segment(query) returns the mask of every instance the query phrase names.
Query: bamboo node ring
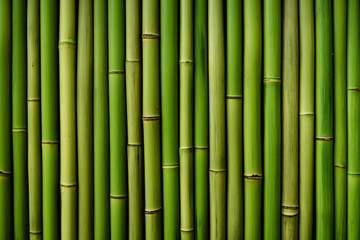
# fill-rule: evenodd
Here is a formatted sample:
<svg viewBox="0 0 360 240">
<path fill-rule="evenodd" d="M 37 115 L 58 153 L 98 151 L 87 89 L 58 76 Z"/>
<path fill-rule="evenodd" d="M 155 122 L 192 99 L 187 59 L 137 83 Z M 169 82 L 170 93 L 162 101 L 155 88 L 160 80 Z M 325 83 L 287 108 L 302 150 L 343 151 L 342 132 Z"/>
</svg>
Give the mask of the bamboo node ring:
<svg viewBox="0 0 360 240">
<path fill-rule="evenodd" d="M 159 34 L 147 33 L 143 33 L 142 36 L 143 39 L 159 39 Z"/>
<path fill-rule="evenodd" d="M 160 209 L 152 210 L 145 210 L 145 214 L 148 215 L 152 215 L 160 213 L 162 210 L 162 208 L 158 208 Z"/>
</svg>

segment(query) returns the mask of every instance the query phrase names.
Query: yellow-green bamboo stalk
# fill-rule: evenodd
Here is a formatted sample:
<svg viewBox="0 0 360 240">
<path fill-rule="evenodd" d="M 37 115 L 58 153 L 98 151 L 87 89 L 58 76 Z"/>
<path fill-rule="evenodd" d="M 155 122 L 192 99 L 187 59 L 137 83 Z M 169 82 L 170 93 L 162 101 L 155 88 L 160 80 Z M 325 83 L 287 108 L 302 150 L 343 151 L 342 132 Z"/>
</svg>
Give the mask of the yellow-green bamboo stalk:
<svg viewBox="0 0 360 240">
<path fill-rule="evenodd" d="M 127 114 L 127 123 L 128 143 L 127 147 L 128 165 L 129 212 L 129 240 L 140 240 L 144 238 L 144 209 L 143 168 L 142 138 L 141 111 L 141 41 L 141 6 L 140 0 L 126 0 L 126 54 L 126 92 Z"/>
<path fill-rule="evenodd" d="M 28 90 L 27 98 L 28 110 L 28 173 L 29 195 L 29 229 L 30 239 L 42 239 L 42 208 L 41 159 L 41 141 L 40 102 L 40 36 L 39 7 L 39 0 L 28 0 L 27 19 L 27 56 Z"/>
<path fill-rule="evenodd" d="M 61 238 L 68 240 L 77 239 L 77 187 L 76 164 L 76 118 L 75 99 L 76 55 L 75 24 L 75 1 L 71 0 L 60 0 L 60 21 L 59 44 L 59 71 L 60 105 L 60 175 L 61 197 Z"/>
<path fill-rule="evenodd" d="M 12 239 L 13 235 L 13 228 L 12 181 L 12 165 L 11 158 L 12 154 L 11 149 L 11 76 L 11 0 L 0 1 L 0 103 L 0 151 L 0 239 Z"/>
<path fill-rule="evenodd" d="M 209 59 L 209 143 L 210 154 L 209 167 L 209 180 L 210 202 L 210 239 L 225 239 L 226 233 L 226 171 L 225 124 L 225 44 L 223 7 L 224 3 L 222 0 L 210 0 L 208 3 L 208 21 L 209 51 L 208 53 Z"/>
<path fill-rule="evenodd" d="M 93 116 L 93 57 L 93 0 L 79 0 L 78 27 L 77 72 L 77 120 L 78 174 L 78 199 L 79 203 L 78 210 L 78 239 L 93 239 L 93 126 L 92 122 Z"/>
<path fill-rule="evenodd" d="M 299 206 L 299 239 L 304 240 L 312 239 L 314 231 L 313 223 L 314 217 L 314 169 L 315 165 L 314 160 L 314 107 L 315 66 L 314 29 L 314 0 L 305 0 L 299 2 L 299 26 L 300 30 L 299 34 L 300 54 L 300 94 L 299 99 L 300 103 L 299 110 L 299 164 Z"/>
</svg>

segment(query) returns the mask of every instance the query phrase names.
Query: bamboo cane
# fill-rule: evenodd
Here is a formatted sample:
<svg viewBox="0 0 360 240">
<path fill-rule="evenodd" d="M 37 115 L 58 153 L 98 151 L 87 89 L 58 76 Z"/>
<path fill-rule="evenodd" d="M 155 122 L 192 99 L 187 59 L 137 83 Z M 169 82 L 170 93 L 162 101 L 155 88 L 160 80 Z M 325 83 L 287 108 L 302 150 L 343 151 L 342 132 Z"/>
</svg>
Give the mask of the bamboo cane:
<svg viewBox="0 0 360 240">
<path fill-rule="evenodd" d="M 268 0 L 264 2 L 264 46 L 264 81 L 264 154 L 264 233 L 264 239 L 280 239 L 281 226 L 280 221 L 281 181 L 281 0 Z"/>
<path fill-rule="evenodd" d="M 110 203 L 109 198 L 110 194 L 109 183 L 109 118 L 108 112 L 109 108 L 108 101 L 109 101 L 108 94 L 108 53 L 107 8 L 107 1 L 101 0 L 95 0 L 94 3 L 94 232 L 95 240 L 110 239 Z"/>
<path fill-rule="evenodd" d="M 171 1 L 161 0 L 160 4 L 161 24 L 161 104 L 161 110 L 162 114 L 161 123 L 162 131 L 163 187 L 164 221 L 164 239 L 179 239 L 180 234 L 179 230 L 180 214 L 179 164 L 179 74 L 179 0 Z"/>
<path fill-rule="evenodd" d="M 162 209 L 161 178 L 160 172 L 161 156 L 160 146 L 161 142 L 160 135 L 160 104 L 159 93 L 160 93 L 159 64 L 159 0 L 144 0 L 142 5 L 143 27 L 143 32 L 142 36 L 143 42 L 143 115 L 144 137 L 144 160 L 145 192 L 145 225 L 146 239 L 159 239 L 162 235 L 161 228 L 162 224 L 161 213 Z"/>
<path fill-rule="evenodd" d="M 348 171 L 347 182 L 348 186 L 347 199 L 347 224 L 347 236 L 349 240 L 358 239 L 360 235 L 360 219 L 359 215 L 360 211 L 359 201 L 360 195 L 360 149 L 359 145 L 360 141 L 360 129 L 359 125 L 360 121 L 360 81 L 359 77 L 360 71 L 359 64 L 360 66 L 360 12 L 359 14 L 360 5 L 359 1 L 353 0 L 348 0 L 348 17 L 347 21 L 348 25 L 347 54 L 347 107 L 348 151 Z"/>
<path fill-rule="evenodd" d="M 27 95 L 28 117 L 28 173 L 29 195 L 29 229 L 30 239 L 42 239 L 42 203 L 41 178 L 41 141 L 40 102 L 40 44 L 39 40 L 40 35 L 39 8 L 39 0 L 28 0 L 27 19 L 27 70 L 28 88 Z"/>
<path fill-rule="evenodd" d="M 11 0 L 0 1 L 0 78 L 0 100 L 2 104 L 0 104 L 0 116 L 1 114 L 0 123 L 0 239 L 11 239 L 13 235 L 12 187 L 12 165 L 11 158 L 12 154 L 11 141 L 11 68 Z"/>
<path fill-rule="evenodd" d="M 71 0 L 60 0 L 60 20 L 59 43 L 59 73 L 60 119 L 60 168 L 61 204 L 61 238 L 69 240 L 77 238 L 77 187 L 76 164 L 76 130 L 75 126 L 76 122 L 75 96 L 76 58 L 75 21 L 75 2 Z"/>
<path fill-rule="evenodd" d="M 244 89 L 244 118 L 243 122 L 244 130 L 244 216 L 244 229 L 245 239 L 260 239 L 262 234 L 258 229 L 262 229 L 261 224 L 262 188 L 261 142 L 261 73 L 262 41 L 261 0 L 245 0 L 244 3 Z"/>
<path fill-rule="evenodd" d="M 127 224 L 128 214 L 127 176 L 126 141 L 126 101 L 125 56 L 125 1 L 114 0 L 110 0 L 108 6 L 108 12 L 109 56 L 109 118 L 110 152 L 110 193 L 111 239 L 128 239 L 128 228 Z"/>
<path fill-rule="evenodd" d="M 45 0 L 40 0 L 40 24 L 41 80 L 41 113 L 42 135 L 42 166 L 43 170 L 42 174 L 43 178 L 43 239 L 47 239 L 56 240 L 60 238 L 60 199 L 59 182 L 60 178 L 59 159 L 59 77 L 58 50 L 59 28 L 59 2 L 56 0 L 51 1 Z"/>
<path fill-rule="evenodd" d="M 79 203 L 78 210 L 78 239 L 93 239 L 93 153 L 93 100 L 93 26 L 93 1 L 89 0 L 79 0 L 78 27 L 77 70 L 77 143 L 78 150 L 77 152 L 78 160 L 78 199 Z"/>
<path fill-rule="evenodd" d="M 334 221 L 333 212 L 333 148 L 333 84 L 332 73 L 333 69 L 332 60 L 332 15 L 331 2 L 323 0 L 315 0 L 315 22 L 316 36 L 315 34 L 316 44 L 315 46 L 316 50 L 316 70 L 315 111 L 315 123 L 316 131 L 315 135 L 316 143 L 316 168 L 315 172 L 316 180 L 316 239 L 333 239 L 333 225 Z"/>
<path fill-rule="evenodd" d="M 195 57 L 194 70 L 195 91 L 194 98 L 194 141 L 195 193 L 195 235 L 196 239 L 203 240 L 209 239 L 209 170 L 209 151 L 208 147 L 209 143 L 208 128 L 209 125 L 208 120 L 208 81 L 207 40 L 207 0 L 195 0 L 195 5 L 194 16 L 195 20 L 194 27 L 194 59 Z"/>
<path fill-rule="evenodd" d="M 180 144 L 179 148 L 180 170 L 180 193 L 181 215 L 181 239 L 194 239 L 194 214 L 193 175 L 193 97 L 194 93 L 193 72 L 193 4 L 192 0 L 180 0 L 180 57 L 179 61 L 180 71 Z"/>
<path fill-rule="evenodd" d="M 299 26 L 300 30 L 299 34 L 300 46 L 300 86 L 299 127 L 299 164 L 300 170 L 299 185 L 300 189 L 299 194 L 299 239 L 306 240 L 313 238 L 314 200 L 314 97 L 315 75 L 314 68 L 315 64 L 314 47 L 314 13 L 313 0 L 299 1 Z"/>
<path fill-rule="evenodd" d="M 209 127 L 210 143 L 209 179 L 210 201 L 210 239 L 225 239 L 226 233 L 226 172 L 225 125 L 225 46 L 224 27 L 223 4 L 223 0 L 210 0 L 208 3 L 208 23 L 209 45 L 208 55 L 209 57 Z"/>
<path fill-rule="evenodd" d="M 244 205 L 243 196 L 243 139 L 243 112 L 242 98 L 243 88 L 242 90 L 243 76 L 243 8 L 242 1 L 235 0 L 227 0 L 227 86 L 226 90 L 227 124 L 227 162 L 228 166 L 227 191 L 227 235 L 228 239 L 243 239 L 244 222 L 243 221 L 244 214 L 243 203 Z"/>
<path fill-rule="evenodd" d="M 14 211 L 14 239 L 24 239 L 28 237 L 29 231 L 28 187 L 27 162 L 27 92 L 26 57 L 26 0 L 14 0 L 12 8 L 12 92 L 12 122 L 13 144 L 13 166 L 14 176 L 13 189 Z"/>
<path fill-rule="evenodd" d="M 347 186 L 346 182 L 347 176 L 347 111 L 346 105 L 347 103 L 346 86 L 346 41 L 347 5 L 347 1 L 333 0 L 333 7 L 334 41 L 334 166 L 334 185 L 335 223 L 335 239 L 346 239 L 346 234 L 347 230 L 346 225 L 346 190 Z"/>
<path fill-rule="evenodd" d="M 141 21 L 140 0 L 126 0 L 126 49 L 126 90 L 127 116 L 128 144 L 127 148 L 128 158 L 128 180 L 129 202 L 129 239 L 133 240 L 144 239 L 144 217 L 143 213 L 144 209 L 143 195 L 144 197 L 143 180 L 142 136 L 141 113 L 141 50 L 140 46 L 141 32 Z"/>
</svg>

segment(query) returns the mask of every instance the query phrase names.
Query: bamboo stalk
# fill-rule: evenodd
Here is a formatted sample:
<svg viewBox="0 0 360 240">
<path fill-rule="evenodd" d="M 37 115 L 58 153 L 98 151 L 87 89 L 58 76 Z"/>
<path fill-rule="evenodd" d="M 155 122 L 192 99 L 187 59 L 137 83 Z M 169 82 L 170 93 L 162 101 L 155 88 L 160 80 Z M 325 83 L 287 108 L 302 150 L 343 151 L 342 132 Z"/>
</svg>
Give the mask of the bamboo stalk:
<svg viewBox="0 0 360 240">
<path fill-rule="evenodd" d="M 160 91 L 159 66 L 160 62 L 159 55 L 159 0 L 144 0 L 142 7 L 143 32 L 142 36 L 143 42 L 143 115 L 144 137 L 144 165 L 145 187 L 145 231 L 146 239 L 157 239 L 161 237 L 162 233 L 161 229 L 162 223 L 161 215 L 162 207 L 161 180 L 160 169 L 161 165 L 161 153 L 160 148 L 161 144 L 160 133 L 160 101 L 159 97 Z"/>
<path fill-rule="evenodd" d="M 60 20 L 59 43 L 59 73 L 60 119 L 60 168 L 61 204 L 61 238 L 69 240 L 77 238 L 77 187 L 76 164 L 76 116 L 75 101 L 76 53 L 75 26 L 75 2 L 71 0 L 60 0 Z"/>
<path fill-rule="evenodd" d="M 179 148 L 180 170 L 180 193 L 181 215 L 181 239 L 194 239 L 194 197 L 193 192 L 194 176 L 193 164 L 193 100 L 194 93 L 193 72 L 193 6 L 191 0 L 180 0 L 180 56 L 179 60 L 180 72 L 180 144 Z"/>
<path fill-rule="evenodd" d="M 43 178 L 43 239 L 49 239 L 56 240 L 60 238 L 60 199 L 59 182 L 60 178 L 59 159 L 59 75 L 58 50 L 59 28 L 59 2 L 56 0 L 52 1 L 40 0 L 40 24 L 41 80 L 41 113 L 42 135 L 42 164 L 43 170 L 42 174 Z"/>
<path fill-rule="evenodd" d="M 161 30 L 161 106 L 162 117 L 161 119 L 162 135 L 162 149 L 163 189 L 164 219 L 164 239 L 179 239 L 180 233 L 180 210 L 179 159 L 179 71 L 179 0 L 171 1 L 161 0 L 160 4 Z"/>
<path fill-rule="evenodd" d="M 29 195 L 29 229 L 30 239 L 42 239 L 42 205 L 41 160 L 41 140 L 40 99 L 40 44 L 39 40 L 40 35 L 39 8 L 39 0 L 28 0 L 27 19 L 27 68 L 28 90 L 27 94 L 28 116 L 28 173 Z"/>
<path fill-rule="evenodd" d="M 347 1 L 333 0 L 334 48 L 334 166 L 334 185 L 335 223 L 335 239 L 346 239 L 346 234 L 347 230 L 346 223 L 347 213 L 346 215 L 347 207 L 346 203 L 347 187 L 346 181 L 347 179 L 347 117 L 346 72 L 346 42 L 347 36 L 346 32 L 347 16 Z"/>
<path fill-rule="evenodd" d="M 315 172 L 316 180 L 316 239 L 333 239 L 334 218 L 333 209 L 333 145 L 333 82 L 332 73 L 333 69 L 332 60 L 332 10 L 330 1 L 320 0 L 315 0 L 315 22 L 316 36 L 315 34 L 316 44 L 315 46 L 316 50 L 316 70 L 315 111 L 315 123 L 316 131 L 315 135 L 316 143 L 316 168 Z"/>
<path fill-rule="evenodd" d="M 14 0 L 12 8 L 12 92 L 12 122 L 13 144 L 13 164 L 14 178 L 13 182 L 14 220 L 14 239 L 24 239 L 28 237 L 29 229 L 28 189 L 27 156 L 27 92 L 26 49 L 26 10 L 26 0 Z"/>
<path fill-rule="evenodd" d="M 263 67 L 264 71 L 264 131 L 264 217 L 264 239 L 280 239 L 281 226 L 280 221 L 281 183 L 281 0 L 268 0 L 264 2 L 264 65 Z"/>
<path fill-rule="evenodd" d="M 226 233 L 226 172 L 225 125 L 225 44 L 224 27 L 223 4 L 223 0 L 210 0 L 208 3 L 208 23 L 209 45 L 208 55 L 209 57 L 209 120 L 210 150 L 209 155 L 210 159 L 209 164 L 209 178 L 210 200 L 210 239 L 225 239 Z"/>
<path fill-rule="evenodd" d="M 93 173 L 94 169 L 93 160 L 93 100 L 93 46 L 93 1 L 89 0 L 79 0 L 78 27 L 77 70 L 77 130 L 78 182 L 79 186 L 78 193 L 78 199 L 79 203 L 78 212 L 78 239 L 93 239 Z"/>
<path fill-rule="evenodd" d="M 110 0 L 108 6 L 108 12 L 109 56 L 109 118 L 110 152 L 110 200 L 111 232 L 110 234 L 112 239 L 128 239 L 128 196 L 127 183 L 126 134 L 126 101 L 125 56 L 125 1 L 114 0 Z"/>
<path fill-rule="evenodd" d="M 110 194 L 109 183 L 109 118 L 108 112 L 109 110 L 108 85 L 108 50 L 107 1 L 101 0 L 95 0 L 94 3 L 94 232 L 95 240 L 110 239 L 110 203 L 109 198 Z"/>
<path fill-rule="evenodd" d="M 208 122 L 208 113 L 209 109 L 208 102 L 208 81 L 207 40 L 207 0 L 195 0 L 194 19 L 195 17 L 194 30 L 194 59 L 195 57 L 194 70 L 195 91 L 194 98 L 194 141 L 195 193 L 195 235 L 196 239 L 203 240 L 209 239 L 209 170 L 209 151 L 208 147 L 209 143 Z"/>
<path fill-rule="evenodd" d="M 261 228 L 262 184 L 261 147 L 261 76 L 262 38 L 261 0 L 244 0 L 244 80 L 244 117 L 243 121 L 244 131 L 244 210 L 244 233 L 245 239 L 260 239 L 262 234 L 259 230 Z"/>
<path fill-rule="evenodd" d="M 11 239 L 13 235 L 12 187 L 12 165 L 11 158 L 12 154 L 11 141 L 11 76 L 11 0 L 0 1 L 0 78 L 0 100 L 2 104 L 0 104 L 0 116 L 1 114 L 0 123 L 0 239 Z"/>
<path fill-rule="evenodd" d="M 359 145 L 360 141 L 360 129 L 359 125 L 360 121 L 360 81 L 359 77 L 360 71 L 359 67 L 360 61 L 360 12 L 359 14 L 360 5 L 359 1 L 353 0 L 348 0 L 348 17 L 347 21 L 348 25 L 347 52 L 347 111 L 348 149 L 348 165 L 347 182 L 348 186 L 347 197 L 347 236 L 349 240 L 358 239 L 360 235 L 360 208 L 359 204 L 360 192 L 360 149 Z"/>
<path fill-rule="evenodd" d="M 314 94 L 315 78 L 314 33 L 314 4 L 313 0 L 299 1 L 299 26 L 300 30 L 299 34 L 300 46 L 300 86 L 299 127 L 299 164 L 300 170 L 299 185 L 300 189 L 299 194 L 299 239 L 307 240 L 313 238 L 314 200 Z"/>
<path fill-rule="evenodd" d="M 243 239 L 244 223 L 243 219 L 244 215 L 243 186 L 243 112 L 243 87 L 242 89 L 243 78 L 243 2 L 236 0 L 227 0 L 227 86 L 226 91 L 227 145 L 227 162 L 228 166 L 227 191 L 227 235 L 228 239 Z"/>
<path fill-rule="evenodd" d="M 144 217 L 143 213 L 144 209 L 143 168 L 142 139 L 141 110 L 141 50 L 140 46 L 141 32 L 141 21 L 140 0 L 126 0 L 126 71 L 126 92 L 127 114 L 128 146 L 127 144 L 128 162 L 128 180 L 129 202 L 129 239 L 133 240 L 142 239 L 144 238 Z"/>
</svg>

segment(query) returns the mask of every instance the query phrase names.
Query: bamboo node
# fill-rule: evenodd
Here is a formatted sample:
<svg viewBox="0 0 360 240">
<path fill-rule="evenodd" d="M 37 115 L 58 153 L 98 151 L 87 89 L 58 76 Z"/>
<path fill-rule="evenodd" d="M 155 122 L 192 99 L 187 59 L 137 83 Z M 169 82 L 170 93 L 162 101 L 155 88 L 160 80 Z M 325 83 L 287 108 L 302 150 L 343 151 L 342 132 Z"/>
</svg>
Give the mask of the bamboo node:
<svg viewBox="0 0 360 240">
<path fill-rule="evenodd" d="M 31 98 L 27 99 L 27 102 L 39 102 L 40 100 L 40 98 Z"/>
<path fill-rule="evenodd" d="M 154 215 L 160 213 L 162 210 L 162 208 L 158 208 L 160 209 L 150 210 L 145 210 L 145 215 Z"/>
<path fill-rule="evenodd" d="M 40 143 L 45 144 L 59 144 L 59 141 L 43 141 Z"/>
<path fill-rule="evenodd" d="M 298 114 L 300 115 L 298 116 L 311 116 L 316 115 L 312 112 L 303 112 Z"/>
<path fill-rule="evenodd" d="M 195 151 L 196 149 L 201 150 L 206 150 L 210 148 L 207 146 L 194 146 Z"/>
<path fill-rule="evenodd" d="M 179 164 L 177 163 L 173 164 L 164 164 L 162 165 L 162 169 L 175 169 L 179 168 Z"/>
<path fill-rule="evenodd" d="M 193 147 L 191 146 L 187 147 L 179 147 L 179 151 L 183 150 L 187 151 L 185 150 L 193 150 Z"/>
<path fill-rule="evenodd" d="M 159 39 L 159 34 L 149 33 L 143 33 L 142 36 L 143 39 Z"/>
<path fill-rule="evenodd" d="M 143 145 L 140 143 L 128 143 L 128 145 L 127 143 L 128 147 L 140 147 Z"/>
<path fill-rule="evenodd" d="M 58 44 L 59 46 L 59 47 L 63 45 L 67 45 L 76 46 L 76 42 L 75 41 L 67 40 L 61 40 L 61 42 L 60 40 Z"/>
<path fill-rule="evenodd" d="M 25 128 L 13 128 L 12 131 L 15 132 L 27 132 L 27 129 Z"/>
<path fill-rule="evenodd" d="M 194 61 L 192 60 L 181 60 L 180 59 L 179 64 L 184 63 L 182 64 L 193 65 Z"/>
<path fill-rule="evenodd" d="M 327 136 L 329 137 L 316 137 L 315 139 L 319 141 L 332 141 L 333 139 L 333 137 L 331 136 Z"/>
<path fill-rule="evenodd" d="M 243 96 L 241 95 L 228 95 L 227 94 L 226 99 L 243 99 Z"/>
<path fill-rule="evenodd" d="M 263 178 L 262 174 L 244 174 L 244 178 L 246 179 L 253 180 L 262 180 Z"/>
<path fill-rule="evenodd" d="M 180 228 L 181 232 L 193 232 L 194 230 L 194 228 L 186 229 L 181 228 L 181 230 Z"/>
<path fill-rule="evenodd" d="M 279 77 L 264 77 L 263 82 L 266 83 L 281 83 L 281 78 Z"/>
<path fill-rule="evenodd" d="M 29 234 L 32 235 L 42 235 L 42 231 L 29 231 Z"/>
<path fill-rule="evenodd" d="M 334 165 L 334 167 L 346 169 L 347 168 L 346 164 L 345 166 L 339 165 Z"/>
<path fill-rule="evenodd" d="M 359 91 L 360 91 L 360 88 L 349 88 L 346 90 Z"/>
<path fill-rule="evenodd" d="M 155 121 L 160 120 L 160 115 L 154 115 L 152 116 L 144 116 L 142 117 L 143 121 Z"/>
<path fill-rule="evenodd" d="M 4 177 L 8 176 L 11 176 L 12 174 L 12 172 L 8 172 L 0 170 L 0 176 L 6 176 Z"/>
<path fill-rule="evenodd" d="M 349 175 L 360 175 L 360 173 L 348 172 L 346 173 Z"/>
<path fill-rule="evenodd" d="M 110 199 L 127 199 L 128 197 L 128 195 L 110 195 Z"/>
<path fill-rule="evenodd" d="M 129 59 L 128 59 L 124 62 L 127 63 L 141 63 L 141 60 L 137 60 L 133 59 L 135 60 Z"/>
<path fill-rule="evenodd" d="M 118 74 L 124 74 L 125 72 L 125 70 L 112 70 L 108 72 L 109 75 Z"/>
<path fill-rule="evenodd" d="M 217 173 L 226 172 L 226 169 L 215 169 L 209 168 L 209 171 L 212 172 Z"/>
<path fill-rule="evenodd" d="M 283 216 L 294 217 L 292 216 L 297 216 L 299 213 L 299 206 L 290 206 L 282 205 L 281 213 Z"/>
<path fill-rule="evenodd" d="M 60 183 L 60 186 L 63 187 L 68 188 L 77 187 L 77 184 L 66 184 Z"/>
</svg>

